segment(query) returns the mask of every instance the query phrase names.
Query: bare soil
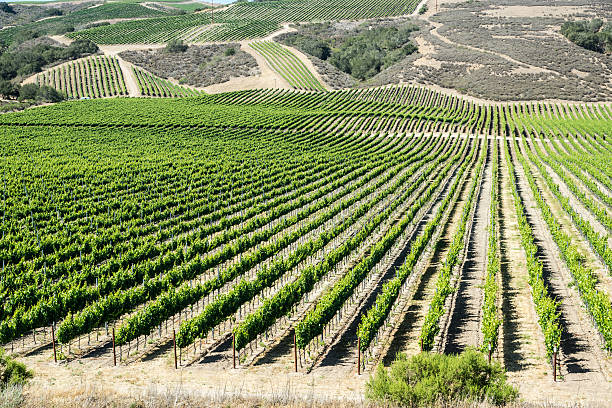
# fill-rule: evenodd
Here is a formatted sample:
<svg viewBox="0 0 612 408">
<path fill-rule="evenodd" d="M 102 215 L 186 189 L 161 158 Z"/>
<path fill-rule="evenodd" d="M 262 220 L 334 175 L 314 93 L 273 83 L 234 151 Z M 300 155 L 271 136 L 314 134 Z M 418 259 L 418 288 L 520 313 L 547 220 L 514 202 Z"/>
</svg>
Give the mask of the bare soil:
<svg viewBox="0 0 612 408">
<path fill-rule="evenodd" d="M 467 258 L 463 265 L 463 269 L 460 274 L 457 296 L 453 310 L 445 344 L 445 354 L 459 354 L 468 347 L 479 347 L 481 337 L 480 328 L 482 317 L 483 287 L 486 274 L 488 238 L 488 230 L 490 215 L 492 180 L 492 167 L 490 157 L 493 151 L 489 145 L 483 178 L 480 187 L 480 198 L 476 204 L 475 217 L 468 243 Z"/>
<path fill-rule="evenodd" d="M 555 5 L 551 7 L 551 5 L 542 6 L 512 5 L 507 6 L 495 6 L 483 12 L 487 15 L 495 17 L 525 17 L 529 18 L 542 17 L 569 17 L 579 15 L 588 15 L 593 16 L 596 14 L 587 7 L 581 6 L 573 6 Z"/>
<path fill-rule="evenodd" d="M 217 93 L 251 89 L 271 88 L 292 89 L 288 82 L 273 70 L 262 56 L 257 53 L 249 46 L 249 41 L 241 43 L 241 50 L 249 54 L 255 59 L 260 70 L 260 75 L 240 78 L 233 78 L 226 82 L 209 86 L 203 89 L 208 93 Z"/>
<path fill-rule="evenodd" d="M 249 54 L 240 49 L 240 44 L 234 43 L 227 44 L 213 44 L 202 46 L 195 45 L 189 46 L 187 50 L 181 53 L 169 53 L 162 49 L 124 51 L 119 54 L 122 58 L 162 78 L 175 80 L 179 83 L 201 88 L 218 83 L 226 82 L 233 78 L 255 76 L 260 73 L 256 60 Z M 235 50 L 232 56 L 228 54 L 231 50 Z"/>
<path fill-rule="evenodd" d="M 546 362 L 544 340 L 533 303 L 528 278 L 527 263 L 526 257 L 521 241 L 514 199 L 512 194 L 504 150 L 499 149 L 503 154 L 499 161 L 501 186 L 499 195 L 501 211 L 499 219 L 499 227 L 501 234 L 500 244 L 503 303 L 503 364 L 508 373 L 511 382 L 515 384 L 523 382 L 527 383 L 547 381 L 550 376 L 550 369 Z"/>
<path fill-rule="evenodd" d="M 561 344 L 561 372 L 566 389 L 571 389 L 574 396 L 572 400 L 581 399 L 608 398 L 612 393 L 612 384 L 610 380 L 610 359 L 601 351 L 599 338 L 587 314 L 575 288 L 570 286 L 571 276 L 566 267 L 536 204 L 522 168 L 515 159 L 519 192 L 524 200 L 529 223 L 533 226 L 533 231 L 539 251 L 538 255 L 544 266 L 544 278 L 547 283 L 551 295 L 560 302 L 561 322 L 563 329 Z M 550 202 L 551 198 L 547 196 L 544 190 L 546 200 Z M 534 392 L 538 392 L 533 388 L 529 387 Z"/>
<path fill-rule="evenodd" d="M 443 227 L 441 238 L 436 246 L 430 262 L 425 268 L 412 300 L 407 304 L 407 308 L 400 319 L 399 327 L 391 340 L 390 345 L 381 359 L 384 365 L 390 365 L 397 353 L 403 352 L 409 355 L 414 355 L 420 353 L 419 337 L 428 306 L 435 290 L 436 281 L 449 249 L 452 238 L 456 230 L 469 192 L 466 187 L 468 183 L 464 183 L 461 194 L 450 214 L 449 220 Z M 472 169 L 472 178 L 475 173 Z"/>
</svg>

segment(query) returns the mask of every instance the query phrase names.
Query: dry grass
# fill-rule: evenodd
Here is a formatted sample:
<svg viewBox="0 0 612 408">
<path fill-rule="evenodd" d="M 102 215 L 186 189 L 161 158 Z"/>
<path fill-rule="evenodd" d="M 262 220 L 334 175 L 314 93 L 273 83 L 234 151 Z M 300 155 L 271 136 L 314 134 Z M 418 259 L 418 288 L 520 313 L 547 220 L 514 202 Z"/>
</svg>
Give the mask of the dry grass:
<svg viewBox="0 0 612 408">
<path fill-rule="evenodd" d="M 352 407 L 375 408 L 384 406 L 367 403 L 333 402 L 318 402 L 314 399 L 306 400 L 291 396 L 289 392 L 281 389 L 276 397 L 266 400 L 255 398 L 243 398 L 228 394 L 223 390 L 219 390 L 218 394 L 212 397 L 204 398 L 192 395 L 180 389 L 176 389 L 169 392 L 160 392 L 154 388 L 150 388 L 140 396 L 128 396 L 117 394 L 110 390 L 92 387 L 77 388 L 62 393 L 52 389 L 45 391 L 30 389 L 26 392 L 25 401 L 21 402 L 21 393 L 16 390 L 0 393 L 0 408 L 141 408 L 278 408 L 282 407 L 291 408 L 344 408 Z M 604 408 L 600 405 L 576 403 L 563 404 L 543 403 L 538 404 L 524 403 L 514 403 L 506 408 Z M 489 404 L 481 403 L 455 403 L 451 404 L 437 404 L 433 408 L 492 408 Z"/>
</svg>

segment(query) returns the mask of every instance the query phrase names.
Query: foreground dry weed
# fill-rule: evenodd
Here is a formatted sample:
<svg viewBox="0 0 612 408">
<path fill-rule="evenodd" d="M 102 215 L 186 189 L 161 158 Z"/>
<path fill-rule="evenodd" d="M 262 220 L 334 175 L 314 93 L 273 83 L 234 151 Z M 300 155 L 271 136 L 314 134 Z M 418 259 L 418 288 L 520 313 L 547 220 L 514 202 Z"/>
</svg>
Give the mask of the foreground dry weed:
<svg viewBox="0 0 612 408">
<path fill-rule="evenodd" d="M 159 392 L 154 389 L 150 389 L 140 396 L 124 396 L 102 388 L 87 387 L 61 391 L 54 389 L 43 391 L 30 389 L 26 392 L 25 401 L 21 404 L 11 406 L 0 403 L 1 408 L 130 408 L 282 408 L 391 408 L 368 403 L 332 402 L 318 402 L 313 399 L 309 401 L 293 397 L 287 393 L 280 392 L 278 397 L 266 400 L 254 398 L 244 398 L 228 395 L 221 389 L 216 396 L 206 398 L 190 395 L 179 389 L 169 392 Z M 575 403 L 562 404 L 544 403 L 540 404 L 524 403 L 514 403 L 505 408 L 604 408 L 603 405 Z M 431 408 L 492 408 L 489 404 L 479 403 L 462 403 L 438 404 Z"/>
</svg>

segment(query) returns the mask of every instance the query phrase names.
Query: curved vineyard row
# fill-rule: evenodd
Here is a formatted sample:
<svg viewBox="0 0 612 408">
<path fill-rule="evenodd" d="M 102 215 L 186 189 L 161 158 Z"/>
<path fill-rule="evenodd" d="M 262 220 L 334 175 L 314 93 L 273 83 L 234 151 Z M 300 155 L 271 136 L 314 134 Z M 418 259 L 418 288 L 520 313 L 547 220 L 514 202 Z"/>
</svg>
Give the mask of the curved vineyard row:
<svg viewBox="0 0 612 408">
<path fill-rule="evenodd" d="M 116 57 L 103 57 L 95 56 L 77 60 L 46 71 L 36 76 L 36 83 L 39 85 L 46 85 L 54 88 L 61 92 L 71 99 L 96 98 L 119 96 L 126 96 L 127 92 L 123 72 Z"/>
<path fill-rule="evenodd" d="M 596 257 L 607 259 L 606 238 L 594 233 L 607 225 L 611 179 L 610 106 L 535 103 L 486 106 L 422 87 L 401 86 L 332 92 L 257 90 L 215 95 L 193 95 L 140 71 L 134 71 L 145 94 L 169 97 L 68 102 L 0 116 L 1 217 L 0 344 L 21 354 L 49 352 L 48 327 L 53 325 L 61 354 L 70 359 L 109 355 L 113 332 L 120 364 L 167 356 L 175 329 L 178 354 L 190 362 L 207 360 L 209 353 L 231 353 L 232 336 L 239 364 L 247 366 L 296 359 L 296 366 L 315 371 L 333 364 L 355 370 L 362 353 L 371 364 L 395 351 L 416 352 L 449 343 L 459 320 L 451 320 L 459 298 L 472 296 L 470 326 L 479 330 L 462 341 L 503 358 L 513 351 L 503 306 L 511 293 L 503 283 L 507 244 L 501 242 L 510 207 L 519 220 L 515 248 L 525 252 L 527 262 L 512 268 L 525 276 L 525 299 L 543 333 L 540 361 L 552 356 L 571 332 L 561 315 L 573 286 L 557 281 L 553 291 L 544 263 L 559 252 L 558 266 L 569 268 L 579 295 L 598 331 L 606 349 L 611 349 L 611 308 L 608 277 Z M 477 248 L 483 281 L 457 278 L 463 276 L 470 246 Z M 95 57 L 80 61 L 83 70 L 105 67 L 110 75 L 117 60 Z M 95 97 L 112 91 L 109 75 L 81 90 Z M 566 230 L 568 226 L 587 237 L 578 244 L 596 262 L 587 266 Z M 502 176 L 515 205 L 500 202 Z M 46 83 L 62 84 L 58 66 Z M 571 348 L 563 347 L 562 358 L 570 359 Z M 561 180 L 568 189 L 555 189 L 555 180 Z M 551 204 L 564 211 L 555 215 Z M 479 224 L 485 234 L 473 233 Z M 212 364 L 226 364 L 225 356 Z M 544 231 L 553 237 L 542 242 Z M 597 220 L 598 230 L 586 220 Z"/>
<path fill-rule="evenodd" d="M 287 49 L 281 45 L 272 41 L 260 41 L 251 43 L 250 46 L 263 56 L 273 69 L 277 72 L 295 89 L 313 91 L 324 91 L 325 89 L 321 83 L 316 79 L 303 62 Z"/>
<path fill-rule="evenodd" d="M 143 96 L 162 97 L 189 97 L 198 95 L 202 92 L 189 88 L 174 84 L 167 80 L 158 77 L 148 72 L 132 66 L 133 73 L 136 79 L 140 94 Z"/>
<path fill-rule="evenodd" d="M 209 13 L 200 13 L 177 16 L 171 16 L 115 23 L 109 26 L 97 27 L 71 33 L 67 36 L 76 39 L 89 39 L 99 44 L 116 44 L 139 43 L 150 44 L 167 42 L 172 39 L 188 39 L 193 42 L 224 41 L 237 41 L 265 37 L 278 29 L 281 23 L 294 22 L 344 20 L 355 20 L 412 14 L 418 4 L 419 0 L 378 0 L 367 2 L 360 0 L 310 0 L 304 1 L 282 0 L 271 2 L 241 2 L 215 14 L 213 26 Z M 198 31 L 202 32 L 193 39 L 193 33 Z"/>
</svg>

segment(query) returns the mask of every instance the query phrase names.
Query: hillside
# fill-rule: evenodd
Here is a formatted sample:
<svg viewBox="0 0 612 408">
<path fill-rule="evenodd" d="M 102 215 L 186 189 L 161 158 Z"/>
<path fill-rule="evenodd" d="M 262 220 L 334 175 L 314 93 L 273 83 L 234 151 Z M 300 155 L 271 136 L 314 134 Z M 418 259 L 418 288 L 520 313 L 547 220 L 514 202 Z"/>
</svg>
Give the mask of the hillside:
<svg viewBox="0 0 612 408">
<path fill-rule="evenodd" d="M 406 407 L 606 407 L 612 396 L 612 70 L 608 43 L 612 5 L 584 0 L 564 0 L 545 6 L 536 0 L 456 1 L 266 0 L 223 5 L 167 0 L 152 2 L 63 3 L 40 5 L 0 5 L 0 22 L 15 22 L 0 30 L 0 93 L 3 97 L 0 118 L 1 211 L 0 348 L 32 371 L 34 377 L 10 385 L 0 366 L 0 406 L 14 407 L 337 406 L 387 407 L 390 401 Z"/>
</svg>

